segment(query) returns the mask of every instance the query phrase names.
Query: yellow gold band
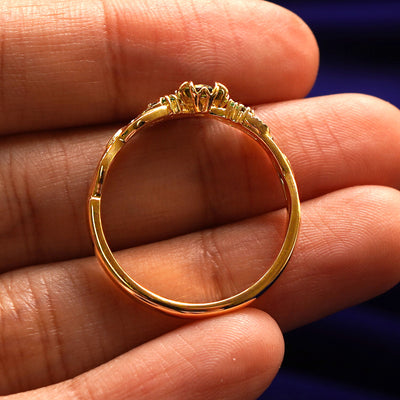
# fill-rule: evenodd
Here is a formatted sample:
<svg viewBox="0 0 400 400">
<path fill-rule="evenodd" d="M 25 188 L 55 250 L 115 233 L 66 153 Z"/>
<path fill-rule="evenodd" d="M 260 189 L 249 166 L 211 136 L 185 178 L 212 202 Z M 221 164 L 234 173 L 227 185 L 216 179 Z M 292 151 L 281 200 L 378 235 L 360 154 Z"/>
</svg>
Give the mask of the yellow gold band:
<svg viewBox="0 0 400 400">
<path fill-rule="evenodd" d="M 228 89 L 223 85 L 217 82 L 214 87 L 206 85 L 195 85 L 191 82 L 184 82 L 175 93 L 161 98 L 157 103 L 150 104 L 146 110 L 127 125 L 116 132 L 109 142 L 97 168 L 89 197 L 89 220 L 92 239 L 95 247 L 96 256 L 105 270 L 117 285 L 130 295 L 158 309 L 170 314 L 184 316 L 204 316 L 213 315 L 246 306 L 265 291 L 279 276 L 287 264 L 293 251 L 298 235 L 300 223 L 300 203 L 296 184 L 290 164 L 288 160 L 275 143 L 269 132 L 269 128 L 260 119 L 256 117 L 252 109 L 236 102 L 229 98 Z M 287 202 L 289 218 L 286 234 L 279 253 L 273 263 L 263 276 L 247 289 L 226 299 L 205 303 L 189 303 L 176 301 L 157 295 L 139 284 L 126 273 L 116 260 L 108 244 L 103 231 L 101 215 L 101 201 L 103 184 L 114 159 L 127 141 L 143 127 L 172 118 L 181 118 L 187 116 L 200 116 L 214 118 L 239 128 L 257 142 L 270 157 L 276 167 L 280 177 Z"/>
</svg>

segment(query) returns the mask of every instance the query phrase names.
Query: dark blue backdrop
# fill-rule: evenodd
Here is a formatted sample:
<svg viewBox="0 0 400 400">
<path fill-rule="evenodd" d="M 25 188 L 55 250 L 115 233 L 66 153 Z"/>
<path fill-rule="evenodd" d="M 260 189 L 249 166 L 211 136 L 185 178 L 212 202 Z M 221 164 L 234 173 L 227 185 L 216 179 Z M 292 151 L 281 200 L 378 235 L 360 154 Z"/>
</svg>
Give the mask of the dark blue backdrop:
<svg viewBox="0 0 400 400">
<path fill-rule="evenodd" d="M 400 286 L 369 302 L 338 313 L 325 319 L 286 334 L 286 354 L 283 366 L 272 386 L 259 399 L 356 400 L 386 400 L 400 398 Z M 358 92 L 378 96 L 400 107 L 400 0 L 350 1 L 337 0 L 333 1 L 316 0 L 280 1 L 275 2 L 291 10 L 303 18 L 314 32 L 320 45 L 321 59 L 319 76 L 310 96 L 347 92 Z"/>
</svg>

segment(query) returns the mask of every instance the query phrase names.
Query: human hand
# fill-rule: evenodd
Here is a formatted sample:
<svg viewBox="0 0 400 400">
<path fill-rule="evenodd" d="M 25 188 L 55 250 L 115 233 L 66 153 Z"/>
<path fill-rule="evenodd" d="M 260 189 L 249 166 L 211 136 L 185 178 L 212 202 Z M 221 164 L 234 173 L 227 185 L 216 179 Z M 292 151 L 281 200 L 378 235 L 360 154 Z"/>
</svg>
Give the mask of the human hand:
<svg viewBox="0 0 400 400">
<path fill-rule="evenodd" d="M 307 93 L 315 78 L 319 54 L 312 35 L 304 24 L 284 9 L 259 1 L 134 3 L 127 1 L 44 1 L 35 6 L 10 0 L 2 5 L 1 122 L 1 234 L 0 327 L 0 394 L 16 393 L 12 398 L 169 399 L 233 399 L 256 398 L 273 379 L 283 356 L 282 330 L 291 329 L 381 293 L 399 281 L 400 198 L 399 193 L 399 111 L 381 100 L 359 95 L 341 95 L 295 101 Z M 292 163 L 304 205 L 301 233 L 293 258 L 275 285 L 255 303 L 259 310 L 250 309 L 191 323 L 159 314 L 125 297 L 110 284 L 92 255 L 86 220 L 86 199 L 93 172 L 106 141 L 121 124 L 108 124 L 133 117 L 151 101 L 175 90 L 184 79 L 210 84 L 216 80 L 226 84 L 235 100 L 254 105 Z M 135 143 L 135 159 L 127 152 L 109 185 L 107 235 L 123 259 L 159 290 L 186 297 L 225 295 L 250 280 L 267 265 L 280 204 L 253 147 L 244 136 L 224 136 L 219 124 L 180 121 L 166 126 L 161 126 Z M 148 185 L 159 189 L 160 196 L 149 196 Z M 120 207 L 111 212 L 110 202 L 117 197 Z"/>
</svg>

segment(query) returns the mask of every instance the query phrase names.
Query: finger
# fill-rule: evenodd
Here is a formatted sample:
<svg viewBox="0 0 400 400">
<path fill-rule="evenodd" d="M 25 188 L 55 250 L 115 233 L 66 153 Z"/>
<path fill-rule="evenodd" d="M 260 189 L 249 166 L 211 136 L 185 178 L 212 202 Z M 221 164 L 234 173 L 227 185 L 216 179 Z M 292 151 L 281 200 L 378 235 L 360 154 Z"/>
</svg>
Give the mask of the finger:
<svg viewBox="0 0 400 400">
<path fill-rule="evenodd" d="M 284 201 L 276 174 L 257 145 L 243 134 L 235 134 L 223 125 L 193 120 L 161 125 L 141 135 L 122 152 L 120 162 L 112 171 L 104 196 L 104 224 L 112 247 L 117 249 L 170 238 L 175 236 L 257 215 L 283 206 Z M 3 217 L 0 221 L 0 242 L 3 253 L 0 262 L 2 271 L 20 266 L 85 256 L 93 253 L 87 229 L 86 203 L 89 184 L 99 157 L 114 128 L 105 127 L 87 131 L 45 133 L 35 137 L 31 135 L 3 138 L 0 148 L 0 210 Z M 257 112 L 269 123 L 279 145 L 291 161 L 303 200 L 318 196 L 333 190 L 354 185 L 369 184 L 385 185 L 399 188 L 400 165 L 397 160 L 400 149 L 400 113 L 395 107 L 375 98 L 359 95 L 337 95 L 260 107 Z"/>
<path fill-rule="evenodd" d="M 185 80 L 208 83 L 220 81 L 229 86 L 238 100 L 251 104 L 304 96 L 313 85 L 318 65 L 318 49 L 311 31 L 297 16 L 276 5 L 260 1 L 230 0 L 229 4 L 210 1 L 188 2 L 184 0 L 158 0 L 150 7 L 146 2 L 125 0 L 96 1 L 92 0 L 66 2 L 47 0 L 36 2 L 34 11 L 27 0 L 7 0 L 2 6 L 1 90 L 2 110 L 0 117 L 1 132 L 5 133 L 97 123 L 130 118 L 142 110 L 148 102 L 174 90 Z"/>
<path fill-rule="evenodd" d="M 284 348 L 282 335 L 276 323 L 264 313 L 257 310 L 247 310 L 190 324 L 151 341 L 99 367 L 73 379 L 45 388 L 9 397 L 10 400 L 37 399 L 49 398 L 59 400 L 85 398 L 89 395 L 91 400 L 154 399 L 158 398 L 167 399 L 256 399 L 268 386 L 276 374 L 282 361 Z"/>
<path fill-rule="evenodd" d="M 0 357 L 4 371 L 0 371 L 1 386 L 11 384 L 14 391 L 22 381 L 27 389 L 36 381 L 43 385 L 68 378 L 102 363 L 182 323 L 182 319 L 176 319 L 154 311 L 119 292 L 93 259 L 83 259 L 10 272 L 1 277 L 2 343 Z M 346 189 L 304 203 L 302 225 L 298 243 L 290 263 L 280 278 L 259 300 L 258 306 L 274 315 L 283 329 L 290 329 L 370 298 L 387 290 L 399 281 L 400 249 L 400 192 L 382 187 L 359 187 Z M 267 268 L 271 244 L 276 242 L 274 215 L 258 217 L 227 226 L 216 228 L 206 241 L 201 238 L 206 234 L 201 232 L 128 251 L 123 266 L 135 265 L 134 277 L 140 274 L 140 279 L 158 292 L 188 301 L 232 294 L 232 287 L 242 289 Z"/>
</svg>

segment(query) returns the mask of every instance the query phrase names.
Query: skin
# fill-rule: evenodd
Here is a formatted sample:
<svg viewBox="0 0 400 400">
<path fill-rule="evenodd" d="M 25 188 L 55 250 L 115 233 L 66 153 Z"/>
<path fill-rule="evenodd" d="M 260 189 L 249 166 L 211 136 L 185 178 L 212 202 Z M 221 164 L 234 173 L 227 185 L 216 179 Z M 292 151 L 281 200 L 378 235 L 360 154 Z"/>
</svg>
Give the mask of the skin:
<svg viewBox="0 0 400 400">
<path fill-rule="evenodd" d="M 280 367 L 284 350 L 282 333 L 385 292 L 400 281 L 400 162 L 400 112 L 393 105 L 369 96 L 354 93 L 302 100 L 315 80 L 318 67 L 318 49 L 311 31 L 299 18 L 283 8 L 261 1 L 134 1 L 123 0 L 48 1 L 8 0 L 0 4 L 0 216 L 0 398 L 14 400 L 30 399 L 255 399 L 267 388 Z M 288 267 L 276 283 L 248 309 L 193 322 L 163 315 L 123 295 L 104 275 L 93 255 L 86 222 L 86 199 L 93 172 L 106 143 L 114 131 L 146 107 L 147 103 L 175 90 L 183 80 L 207 83 L 224 82 L 235 100 L 255 106 L 257 114 L 268 123 L 279 145 L 290 160 L 301 192 L 303 216 L 299 241 Z M 283 233 L 284 203 L 272 170 L 254 143 L 224 126 L 207 121 L 189 120 L 160 125 L 142 135 L 122 153 L 106 187 L 104 200 L 106 233 L 118 257 L 137 279 L 161 293 L 176 298 L 201 301 L 224 297 L 248 285 L 262 273 L 278 247 Z"/>
</svg>

